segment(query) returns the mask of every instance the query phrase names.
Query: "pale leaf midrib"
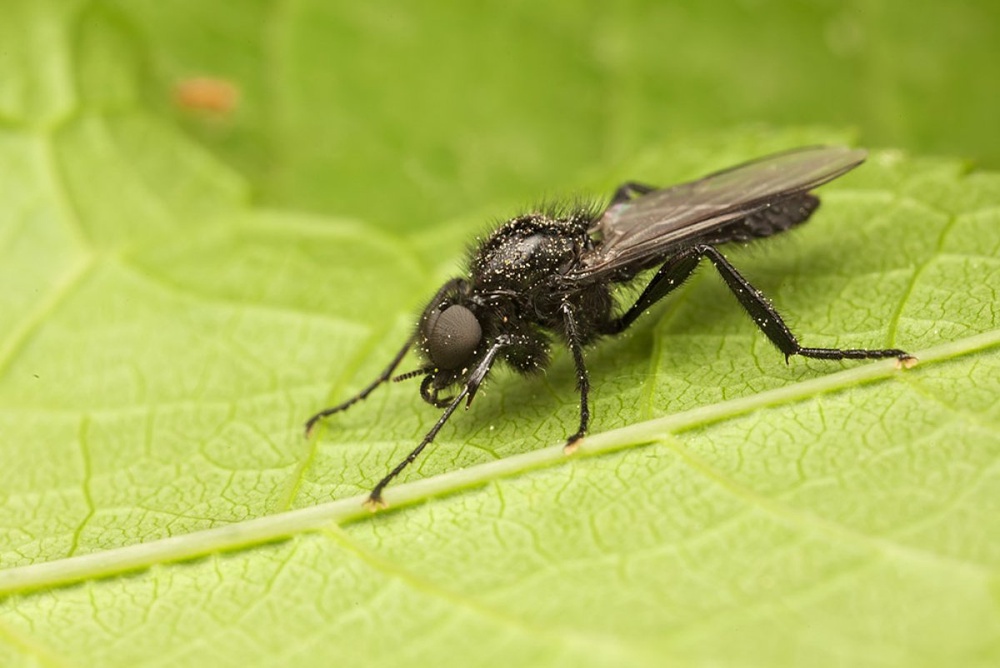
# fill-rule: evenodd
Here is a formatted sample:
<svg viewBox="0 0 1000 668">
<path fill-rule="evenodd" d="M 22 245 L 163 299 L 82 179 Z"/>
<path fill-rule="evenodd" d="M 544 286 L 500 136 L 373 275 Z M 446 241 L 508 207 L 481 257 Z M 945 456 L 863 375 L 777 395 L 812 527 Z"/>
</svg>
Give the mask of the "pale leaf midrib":
<svg viewBox="0 0 1000 668">
<path fill-rule="evenodd" d="M 174 537 L 0 571 L 0 595 L 115 575 L 160 564 L 187 560 L 215 553 L 250 547 L 320 529 L 331 523 L 344 524 L 372 517 L 361 505 L 365 496 L 356 496 L 308 508 L 295 510 Z M 896 369 L 893 359 L 853 368 L 768 391 L 643 422 L 589 437 L 578 453 L 585 456 L 607 453 L 657 441 L 666 436 L 741 416 L 758 409 L 797 402 L 814 396 L 893 377 L 906 371 Z M 386 492 L 387 500 L 397 509 L 438 496 L 512 475 L 568 461 L 560 444 L 400 485 Z M 922 367 L 1000 346 L 1000 330 L 994 330 L 915 352 Z"/>
</svg>

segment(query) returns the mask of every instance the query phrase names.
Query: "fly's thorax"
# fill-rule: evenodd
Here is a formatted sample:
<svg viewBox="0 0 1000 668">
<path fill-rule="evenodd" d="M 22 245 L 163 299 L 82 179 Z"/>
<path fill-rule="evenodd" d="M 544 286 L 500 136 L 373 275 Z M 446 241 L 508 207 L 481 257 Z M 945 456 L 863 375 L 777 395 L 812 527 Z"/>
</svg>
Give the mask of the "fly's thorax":
<svg viewBox="0 0 1000 668">
<path fill-rule="evenodd" d="M 510 221 L 498 229 L 478 250 L 472 260 L 473 281 L 477 289 L 517 292 L 532 288 L 571 266 L 577 261 L 584 245 L 590 240 L 577 222 L 569 220 L 553 219 L 537 213 Z"/>
</svg>

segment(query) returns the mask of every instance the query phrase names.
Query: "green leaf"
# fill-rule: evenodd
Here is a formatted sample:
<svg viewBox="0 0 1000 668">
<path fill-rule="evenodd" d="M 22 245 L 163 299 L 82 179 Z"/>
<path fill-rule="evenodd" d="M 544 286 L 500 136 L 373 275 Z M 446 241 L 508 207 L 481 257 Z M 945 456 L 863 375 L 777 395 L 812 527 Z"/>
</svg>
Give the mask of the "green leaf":
<svg viewBox="0 0 1000 668">
<path fill-rule="evenodd" d="M 205 63 L 208 35 L 242 35 L 272 13 L 278 27 L 267 42 L 275 79 L 315 55 L 340 11 L 309 3 L 223 10 L 214 4 L 183 27 L 165 3 L 8 3 L 0 81 L 0 467 L 0 665 L 762 665 L 990 666 L 1000 661 L 1000 352 L 1000 174 L 968 171 L 960 162 L 880 150 L 860 169 L 822 189 L 823 206 L 808 226 L 731 258 L 775 302 L 806 346 L 902 346 L 922 358 L 917 367 L 781 359 L 708 270 L 628 332 L 589 350 L 595 431 L 575 458 L 560 450 L 578 415 L 571 359 L 559 352 L 547 375 L 529 380 L 498 371 L 469 412 L 454 417 L 435 444 L 386 494 L 394 509 L 371 516 L 359 497 L 412 447 L 438 416 L 408 385 L 392 385 L 303 439 L 302 419 L 362 387 L 397 349 L 427 295 L 460 267 L 464 245 L 527 197 L 554 188 L 601 194 L 626 177 L 667 184 L 784 147 L 850 139 L 836 131 L 740 129 L 631 144 L 601 125 L 536 107 L 506 126 L 502 115 L 526 101 L 473 92 L 489 127 L 483 157 L 434 152 L 443 123 L 406 130 L 404 108 L 393 109 L 371 154 L 339 114 L 389 113 L 379 101 L 280 97 L 286 114 L 269 126 L 248 90 L 246 114 L 198 131 L 235 134 L 216 142 L 179 131 L 158 72 L 169 53 Z M 323 115 L 346 136 L 359 171 L 322 161 L 323 141 L 301 154 Z M 352 17 L 402 40 L 416 30 L 406 17 L 380 23 L 363 2 Z M 373 174 L 401 146 L 429 156 L 434 165 Z M 600 162 L 593 146 L 548 157 L 590 130 L 615 148 L 612 162 Z M 533 50 L 494 62 L 490 81 L 528 69 Z M 253 170 L 257 157 L 289 151 L 273 182 Z M 392 70 L 371 44 L 364 77 Z M 571 12 L 557 46 L 584 41 Z M 523 155 L 524 139 L 553 128 L 552 142 Z M 636 86 L 633 117 L 652 118 L 655 110 Z M 472 59 L 447 76 L 472 84 L 479 60 Z M 564 62 L 570 90 L 586 90 L 586 75 Z M 295 68 L 286 85 L 309 93 L 308 78 Z M 477 41 L 445 24 L 437 37 Z M 380 229 L 347 213 L 398 221 Z M 426 61 L 444 70 L 450 43 Z M 532 77 L 541 107 L 555 94 Z M 282 40 L 290 21 L 304 40 Z M 557 165 L 557 181 L 531 180 Z M 420 88 L 403 70 L 407 95 Z"/>
</svg>

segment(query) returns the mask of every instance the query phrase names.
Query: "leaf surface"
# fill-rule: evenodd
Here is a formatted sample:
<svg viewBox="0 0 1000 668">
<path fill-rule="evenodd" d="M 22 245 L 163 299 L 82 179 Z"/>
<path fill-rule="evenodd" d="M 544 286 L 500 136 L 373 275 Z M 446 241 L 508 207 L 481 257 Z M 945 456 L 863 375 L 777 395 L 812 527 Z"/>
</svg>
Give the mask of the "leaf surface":
<svg viewBox="0 0 1000 668">
<path fill-rule="evenodd" d="M 461 161 L 426 182 L 467 189 L 446 205 L 412 181 L 383 173 L 378 201 L 351 188 L 375 177 L 371 155 L 392 154 L 392 134 L 362 162 L 353 182 L 323 162 L 299 192 L 219 160 L 253 148 L 238 124 L 234 144 L 195 140 L 149 102 L 154 75 L 169 54 L 130 9 L 113 4 L 11 3 L 11 23 L 34 28 L 12 34 L 0 92 L 0 285 L 0 665 L 433 665 L 460 660 L 467 665 L 994 665 L 1000 656 L 1000 404 L 1000 205 L 1000 176 L 948 160 L 878 150 L 865 166 L 822 189 L 821 211 L 797 233 L 730 254 L 735 264 L 773 299 L 805 346 L 902 347 L 923 358 L 917 368 L 796 360 L 786 366 L 707 267 L 669 301 L 651 310 L 630 333 L 589 350 L 595 432 L 575 458 L 558 450 L 578 416 L 571 359 L 563 352 L 539 379 L 496 373 L 469 412 L 457 416 L 389 494 L 393 511 L 369 516 L 357 499 L 415 444 L 438 415 L 407 385 L 392 385 L 303 440 L 303 418 L 365 385 L 404 339 L 423 300 L 460 267 L 464 244 L 516 209 L 530 179 L 554 165 L 545 156 L 589 127 L 575 118 L 533 160 L 494 129 L 479 173 Z M 602 164 L 591 148 L 559 156 L 565 190 L 602 194 L 628 178 L 668 184 L 792 145 L 847 142 L 847 134 L 806 128 L 779 132 L 743 129 L 649 143 Z M 256 8 L 307 25 L 314 3 Z M 380 225 L 420 198 L 427 193 L 428 208 L 398 225 Z M 303 117 L 341 104 L 282 100 Z M 318 48 L 316 35 L 301 44 L 269 43 L 277 55 Z M 217 17 L 208 9 L 186 29 L 199 36 Z M 160 33 L 179 43 L 183 30 L 165 19 Z M 511 149 L 509 167 L 497 161 L 498 147 Z M 272 131 L 266 154 L 288 138 Z M 619 145 L 614 132 L 594 127 L 609 144 Z M 278 168 L 300 174 L 299 156 Z M 402 19 L 384 30 L 412 31 Z M 192 39 L 191 63 L 204 40 Z"/>
</svg>

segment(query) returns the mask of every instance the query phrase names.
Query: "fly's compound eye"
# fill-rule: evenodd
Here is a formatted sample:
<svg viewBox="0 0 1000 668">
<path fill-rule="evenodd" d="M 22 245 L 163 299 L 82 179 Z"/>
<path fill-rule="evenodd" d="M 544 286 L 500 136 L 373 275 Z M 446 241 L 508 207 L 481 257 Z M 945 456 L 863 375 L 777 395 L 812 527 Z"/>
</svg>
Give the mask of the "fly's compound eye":
<svg viewBox="0 0 1000 668">
<path fill-rule="evenodd" d="M 432 362 L 437 366 L 444 369 L 456 369 L 467 363 L 482 337 L 481 325 L 469 309 L 460 305 L 452 305 L 441 311 L 436 309 L 427 316 L 422 328 L 427 352 Z"/>
</svg>

